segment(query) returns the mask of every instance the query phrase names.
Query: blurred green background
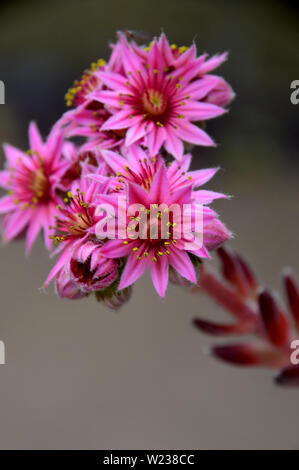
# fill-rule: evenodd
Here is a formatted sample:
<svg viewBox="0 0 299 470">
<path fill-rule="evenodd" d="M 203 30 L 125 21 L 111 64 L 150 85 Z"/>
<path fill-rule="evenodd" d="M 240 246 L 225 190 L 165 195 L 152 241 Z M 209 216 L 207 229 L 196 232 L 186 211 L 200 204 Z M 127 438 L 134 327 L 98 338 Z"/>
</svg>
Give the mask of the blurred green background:
<svg viewBox="0 0 299 470">
<path fill-rule="evenodd" d="M 133 299 L 118 316 L 105 310 L 90 299 L 74 302 L 58 300 L 50 288 L 47 297 L 38 291 L 52 264 L 40 241 L 34 249 L 29 261 L 25 259 L 23 242 L 1 248 L 1 298 L 0 339 L 5 340 L 8 365 L 0 367 L 0 447 L 5 448 L 288 448 L 298 447 L 298 391 L 275 388 L 271 382 L 271 372 L 232 369 L 204 356 L 202 346 L 212 341 L 191 328 L 190 319 L 196 314 L 221 318 L 221 311 L 204 298 L 192 296 L 172 286 L 164 303 L 157 298 L 147 275 L 137 283 Z M 287 264 L 299 272 L 298 249 L 298 127 L 299 107 L 290 103 L 290 83 L 299 77 L 299 10 L 297 2 L 267 1 L 173 0 L 94 0 L 26 1 L 1 1 L 0 18 L 0 78 L 6 84 L 6 104 L 0 107 L 0 142 L 6 141 L 26 149 L 28 123 L 32 119 L 36 120 L 45 136 L 65 109 L 63 96 L 68 87 L 94 59 L 109 56 L 108 42 L 115 39 L 115 31 L 119 29 L 141 30 L 158 35 L 163 28 L 171 42 L 187 46 L 195 39 L 200 51 L 211 53 L 230 51 L 229 61 L 217 70 L 233 87 L 237 95 L 227 116 L 208 122 L 208 131 L 220 145 L 215 149 L 196 149 L 193 165 L 199 167 L 222 165 L 223 170 L 208 187 L 234 195 L 234 199 L 214 204 L 223 219 L 236 235 L 231 245 L 250 257 L 266 286 L 279 287 L 279 269 Z"/>
</svg>

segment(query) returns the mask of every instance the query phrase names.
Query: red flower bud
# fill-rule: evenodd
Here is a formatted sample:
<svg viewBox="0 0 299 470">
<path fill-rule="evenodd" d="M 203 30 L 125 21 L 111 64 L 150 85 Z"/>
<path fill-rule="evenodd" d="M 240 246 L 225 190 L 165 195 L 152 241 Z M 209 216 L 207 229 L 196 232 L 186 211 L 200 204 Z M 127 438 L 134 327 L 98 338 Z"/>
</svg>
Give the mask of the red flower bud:
<svg viewBox="0 0 299 470">
<path fill-rule="evenodd" d="M 291 274 L 287 273 L 284 277 L 285 288 L 290 311 L 296 323 L 298 331 L 299 329 L 299 292 L 296 283 Z"/>
<path fill-rule="evenodd" d="M 288 321 L 285 315 L 281 313 L 273 297 L 267 290 L 261 292 L 258 299 L 260 312 L 265 330 L 270 340 L 274 345 L 278 347 L 282 347 L 286 345 L 288 341 L 289 335 L 289 326 Z"/>
</svg>

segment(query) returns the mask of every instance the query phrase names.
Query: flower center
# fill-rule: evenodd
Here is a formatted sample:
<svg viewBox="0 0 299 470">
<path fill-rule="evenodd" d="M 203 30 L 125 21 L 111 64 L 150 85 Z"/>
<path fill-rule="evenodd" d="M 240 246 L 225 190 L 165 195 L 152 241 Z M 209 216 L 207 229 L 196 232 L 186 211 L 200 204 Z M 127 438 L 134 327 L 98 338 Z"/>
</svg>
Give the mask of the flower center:
<svg viewBox="0 0 299 470">
<path fill-rule="evenodd" d="M 33 201 L 37 203 L 37 200 L 42 201 L 40 200 L 44 201 L 48 200 L 50 186 L 49 181 L 45 173 L 45 171 L 43 167 L 39 167 L 34 173 L 32 177 L 31 188 L 34 194 Z"/>
<path fill-rule="evenodd" d="M 145 112 L 148 113 L 153 116 L 159 116 L 163 114 L 166 110 L 167 106 L 167 98 L 160 92 L 156 90 L 152 89 L 148 89 L 143 93 L 142 98 L 142 102 Z"/>
<path fill-rule="evenodd" d="M 92 214 L 89 212 L 93 210 L 87 206 L 89 206 L 84 200 L 84 193 L 78 189 L 76 194 L 74 196 L 71 192 L 67 192 L 67 196 L 64 200 L 65 206 L 58 205 L 57 208 L 60 211 L 61 217 L 56 216 L 56 224 L 54 228 L 59 234 L 56 236 L 51 235 L 50 238 L 57 242 L 64 241 L 74 237 L 77 238 L 83 237 L 93 224 Z"/>
</svg>

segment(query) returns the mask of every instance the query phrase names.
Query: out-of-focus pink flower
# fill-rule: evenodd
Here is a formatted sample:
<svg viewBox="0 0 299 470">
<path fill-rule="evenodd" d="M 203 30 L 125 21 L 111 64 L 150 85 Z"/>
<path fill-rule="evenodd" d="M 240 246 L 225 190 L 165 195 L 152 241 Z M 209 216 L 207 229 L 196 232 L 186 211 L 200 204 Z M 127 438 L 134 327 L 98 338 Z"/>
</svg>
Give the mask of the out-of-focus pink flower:
<svg viewBox="0 0 299 470">
<path fill-rule="evenodd" d="M 92 98 L 93 91 L 103 89 L 103 83 L 96 72 L 101 71 L 121 73 L 122 69 L 120 54 L 120 43 L 112 44 L 112 53 L 107 64 L 102 58 L 91 64 L 90 68 L 84 71 L 83 75 L 79 80 L 75 80 L 74 85 L 68 91 L 65 96 L 67 106 L 74 108 L 64 113 L 54 126 L 59 128 L 63 128 L 65 136 L 68 138 L 79 136 L 87 139 L 80 150 L 84 151 L 98 151 L 103 148 L 111 148 L 121 144 L 123 140 L 123 133 L 119 131 L 110 131 L 108 132 L 100 131 L 101 126 L 112 114 L 100 103 Z"/>
<path fill-rule="evenodd" d="M 81 105 L 86 103 L 89 99 L 90 93 L 99 87 L 101 83 L 95 72 L 100 70 L 104 70 L 106 65 L 106 60 L 100 59 L 95 62 L 91 64 L 90 68 L 85 70 L 83 74 L 80 79 L 74 81 L 73 85 L 67 92 L 65 96 L 66 104 L 68 107 L 72 106 L 77 107 Z"/>
<path fill-rule="evenodd" d="M 3 239 L 8 241 L 18 237 L 21 233 L 26 233 L 26 251 L 28 254 L 40 230 L 44 231 L 46 248 L 51 249 L 49 225 L 52 225 L 58 201 L 57 191 L 61 186 L 61 179 L 67 167 L 67 162 L 62 158 L 63 135 L 57 128 L 52 130 L 47 140 L 43 142 L 36 125 L 31 123 L 29 129 L 30 150 L 26 153 L 7 144 L 3 146 L 7 160 L 5 171 L 0 171 L 0 185 L 7 190 L 9 194 L 0 199 L 0 214 L 4 214 L 3 221 Z"/>
<path fill-rule="evenodd" d="M 219 77 L 207 74 L 225 60 L 226 55 L 216 56 L 206 61 L 206 55 L 196 58 L 196 50 L 194 45 L 189 48 L 179 57 L 175 57 L 164 35 L 158 40 L 154 40 L 148 52 L 138 53 L 136 47 L 127 42 L 124 36 L 120 37 L 119 44 L 124 71 L 120 73 L 102 71 L 96 72 L 96 76 L 106 85 L 107 89 L 97 90 L 90 94 L 90 98 L 103 103 L 112 115 L 101 127 L 101 131 L 114 130 L 126 130 L 125 145 L 129 146 L 136 142 L 141 141 L 147 145 L 151 154 L 156 156 L 162 145 L 177 159 L 181 159 L 183 155 L 183 141 L 199 145 L 209 146 L 214 145 L 213 141 L 199 126 L 192 123 L 217 117 L 225 112 L 223 108 L 206 100 L 210 92 L 219 86 Z"/>
</svg>

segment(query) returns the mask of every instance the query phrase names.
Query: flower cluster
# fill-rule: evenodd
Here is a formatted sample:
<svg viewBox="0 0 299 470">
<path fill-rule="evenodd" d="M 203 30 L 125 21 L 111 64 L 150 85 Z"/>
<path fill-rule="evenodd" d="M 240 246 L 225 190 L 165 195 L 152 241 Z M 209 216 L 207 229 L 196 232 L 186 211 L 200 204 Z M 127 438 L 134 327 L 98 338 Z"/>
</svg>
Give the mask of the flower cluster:
<svg viewBox="0 0 299 470">
<path fill-rule="evenodd" d="M 47 139 L 43 141 L 35 124 L 31 123 L 29 129 L 30 148 L 26 153 L 8 145 L 4 146 L 7 162 L 4 170 L 0 172 L 0 184 L 8 192 L 0 201 L 4 241 L 25 237 L 27 254 L 40 231 L 44 232 L 45 245 L 58 258 L 46 281 L 45 287 L 54 279 L 57 294 L 63 298 L 78 299 L 93 293 L 110 308 L 119 308 L 131 296 L 131 287 L 147 268 L 150 272 L 154 286 L 160 296 L 164 297 L 169 278 L 175 282 L 177 276 L 194 285 L 197 281 L 199 263 L 210 256 L 209 252 L 227 240 L 231 235 L 209 203 L 226 195 L 199 188 L 215 175 L 217 168 L 190 171 L 192 145 L 213 146 L 214 142 L 205 130 L 205 121 L 223 114 L 234 96 L 232 89 L 223 79 L 211 72 L 226 60 L 226 53 L 208 58 L 205 54 L 198 56 L 195 45 L 181 47 L 170 45 L 164 33 L 144 47 L 120 32 L 108 62 L 101 59 L 93 63 L 66 93 L 66 104 L 70 108 L 54 125 Z M 156 218 L 152 218 L 152 209 L 156 209 Z M 178 229 L 184 225 L 183 235 Z M 200 217 L 195 216 L 200 208 Z"/>
</svg>

